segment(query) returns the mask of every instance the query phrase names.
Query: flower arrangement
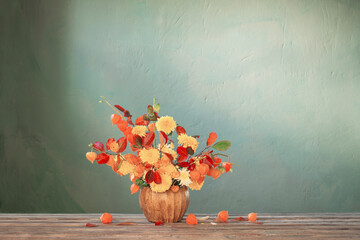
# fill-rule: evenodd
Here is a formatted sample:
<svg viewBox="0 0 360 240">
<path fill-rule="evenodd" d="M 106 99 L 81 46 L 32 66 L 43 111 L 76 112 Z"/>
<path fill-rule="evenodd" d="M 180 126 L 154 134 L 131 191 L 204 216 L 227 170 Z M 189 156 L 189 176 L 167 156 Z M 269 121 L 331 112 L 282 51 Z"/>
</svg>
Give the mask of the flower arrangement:
<svg viewBox="0 0 360 240">
<path fill-rule="evenodd" d="M 130 188 L 132 194 L 138 192 L 140 188 L 149 187 L 152 191 L 161 193 L 170 189 L 174 192 L 178 192 L 180 187 L 186 186 L 193 190 L 200 190 L 204 183 L 206 175 L 215 179 L 222 174 L 232 171 L 232 163 L 230 163 L 230 157 L 222 153 L 213 151 L 226 151 L 231 145 L 230 141 L 225 140 L 217 142 L 217 134 L 213 132 L 210 133 L 206 143 L 206 147 L 196 154 L 199 144 L 198 140 L 199 136 L 192 136 L 170 116 L 159 116 L 160 105 L 154 98 L 154 104 L 147 107 L 147 113 L 137 118 L 134 125 L 132 120 L 132 116 L 129 111 L 118 105 L 111 105 L 103 96 L 101 102 L 106 102 L 116 113 L 111 115 L 112 124 L 117 126 L 124 136 L 116 140 L 113 137 L 108 139 L 105 145 L 98 141 L 90 144 L 91 151 L 86 153 L 86 158 L 93 163 L 95 161 L 99 164 L 105 164 L 111 167 L 113 171 L 122 176 L 129 174 L 130 179 L 133 183 Z M 132 153 L 123 154 L 128 145 Z M 226 161 L 222 160 L 226 157 Z M 176 141 L 178 146 L 175 146 Z"/>
</svg>

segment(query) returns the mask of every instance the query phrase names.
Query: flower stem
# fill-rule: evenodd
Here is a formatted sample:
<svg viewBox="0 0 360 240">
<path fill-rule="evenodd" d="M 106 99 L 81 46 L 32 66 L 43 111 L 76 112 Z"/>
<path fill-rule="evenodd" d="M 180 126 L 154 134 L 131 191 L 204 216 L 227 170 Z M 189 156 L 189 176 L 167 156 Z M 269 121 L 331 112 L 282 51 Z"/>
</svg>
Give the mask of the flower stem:
<svg viewBox="0 0 360 240">
<path fill-rule="evenodd" d="M 119 114 L 122 119 L 123 117 L 119 111 L 111 104 L 109 102 L 104 96 L 100 96 L 100 98 L 101 98 L 115 111 Z"/>
</svg>

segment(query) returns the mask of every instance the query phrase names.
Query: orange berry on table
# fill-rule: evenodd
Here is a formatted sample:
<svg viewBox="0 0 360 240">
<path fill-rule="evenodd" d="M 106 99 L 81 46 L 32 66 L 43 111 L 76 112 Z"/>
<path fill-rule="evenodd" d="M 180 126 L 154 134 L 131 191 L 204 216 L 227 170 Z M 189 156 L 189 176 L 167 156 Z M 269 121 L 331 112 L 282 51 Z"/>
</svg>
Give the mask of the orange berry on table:
<svg viewBox="0 0 360 240">
<path fill-rule="evenodd" d="M 131 194 L 133 194 L 139 191 L 140 189 L 140 187 L 138 185 L 134 184 L 132 184 L 130 188 Z"/>
<path fill-rule="evenodd" d="M 190 225 L 194 225 L 198 224 L 198 222 L 196 216 L 193 214 L 189 214 L 186 219 L 186 223 Z"/>
<path fill-rule="evenodd" d="M 98 155 L 94 152 L 87 152 L 86 154 L 86 158 L 93 163 L 97 156 Z"/>
<path fill-rule="evenodd" d="M 120 116 L 116 114 L 112 114 L 111 117 L 112 125 L 118 124 L 120 122 L 121 118 Z"/>
<path fill-rule="evenodd" d="M 174 192 L 175 193 L 179 191 L 179 186 L 176 185 L 172 185 L 174 186 L 170 186 L 172 187 L 170 188 L 172 192 Z"/>
<path fill-rule="evenodd" d="M 100 219 L 103 224 L 107 224 L 112 222 L 112 215 L 108 213 L 104 213 L 100 218 Z"/>
<path fill-rule="evenodd" d="M 249 221 L 254 222 L 257 220 L 257 214 L 255 213 L 249 213 L 248 216 Z"/>
<path fill-rule="evenodd" d="M 226 222 L 228 218 L 228 211 L 220 211 L 218 214 L 218 218 L 222 220 L 224 222 Z"/>
</svg>

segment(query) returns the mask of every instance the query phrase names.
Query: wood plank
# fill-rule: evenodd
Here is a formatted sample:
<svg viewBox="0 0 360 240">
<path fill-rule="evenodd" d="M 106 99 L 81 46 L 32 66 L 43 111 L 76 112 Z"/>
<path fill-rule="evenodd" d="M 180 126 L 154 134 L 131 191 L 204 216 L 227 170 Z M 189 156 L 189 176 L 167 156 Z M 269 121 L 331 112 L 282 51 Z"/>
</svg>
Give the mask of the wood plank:
<svg viewBox="0 0 360 240">
<path fill-rule="evenodd" d="M 262 225 L 246 222 L 231 222 L 214 225 L 210 224 L 212 220 L 204 221 L 195 226 L 188 225 L 183 221 L 179 223 L 166 224 L 162 226 L 156 226 L 152 223 L 147 222 L 143 215 L 139 214 L 113 214 L 114 223 L 110 224 L 101 224 L 99 218 L 101 214 L 0 214 L 0 239 L 112 239 L 116 238 L 127 239 L 138 239 L 142 238 L 149 239 L 185 239 L 189 238 L 196 239 L 307 239 L 343 239 L 356 238 L 360 239 L 360 213 L 308 213 L 304 214 L 260 214 L 258 220 Z M 137 225 L 119 226 L 115 224 L 122 222 L 135 222 Z M 100 225 L 91 229 L 84 226 L 89 222 Z M 231 215 L 231 219 L 242 215 Z M 205 214 L 197 214 L 197 216 L 205 216 Z M 213 220 L 216 215 L 210 215 Z"/>
</svg>

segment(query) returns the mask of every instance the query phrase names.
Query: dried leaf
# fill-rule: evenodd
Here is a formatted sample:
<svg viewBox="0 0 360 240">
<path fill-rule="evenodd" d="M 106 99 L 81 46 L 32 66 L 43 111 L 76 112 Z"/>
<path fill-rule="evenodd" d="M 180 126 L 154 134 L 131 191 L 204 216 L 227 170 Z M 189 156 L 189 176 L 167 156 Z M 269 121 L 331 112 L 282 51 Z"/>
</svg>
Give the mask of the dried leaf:
<svg viewBox="0 0 360 240">
<path fill-rule="evenodd" d="M 155 222 L 155 226 L 158 226 L 163 225 L 162 221 L 157 221 L 159 222 Z"/>
<path fill-rule="evenodd" d="M 157 184 L 161 184 L 162 180 L 161 182 L 161 177 L 159 173 L 156 171 L 154 173 L 154 182 Z"/>
<path fill-rule="evenodd" d="M 136 119 L 135 122 L 136 125 L 142 125 L 147 126 L 150 122 L 151 121 L 146 121 L 144 117 L 147 115 L 145 114 L 141 116 Z"/>
<path fill-rule="evenodd" d="M 105 150 L 104 147 L 103 143 L 102 143 L 98 141 L 97 141 L 93 143 L 92 146 L 92 147 L 96 149 L 96 150 L 103 151 Z"/>
<path fill-rule="evenodd" d="M 134 135 L 134 139 L 135 145 L 139 147 L 140 149 L 142 147 L 143 143 L 143 141 L 141 137 L 137 135 Z"/>
<path fill-rule="evenodd" d="M 145 176 L 145 180 L 147 184 L 149 184 L 153 182 L 154 180 L 154 172 L 153 170 L 149 170 L 146 174 Z"/>
<path fill-rule="evenodd" d="M 248 221 L 248 219 L 242 217 L 238 217 L 236 218 L 229 220 L 231 221 Z"/>
<path fill-rule="evenodd" d="M 129 111 L 127 110 L 124 111 L 124 116 L 128 118 L 129 117 L 131 117 L 131 115 Z"/>
<path fill-rule="evenodd" d="M 188 155 L 187 149 L 183 147 L 179 146 L 181 147 L 177 147 L 177 153 L 181 156 L 187 157 Z"/>
<path fill-rule="evenodd" d="M 131 117 L 128 117 L 127 120 L 128 124 L 132 125 L 133 127 L 134 125 L 134 124 L 131 119 Z"/>
<path fill-rule="evenodd" d="M 185 134 L 186 134 L 186 130 L 181 126 L 177 126 L 176 129 L 176 131 L 178 135 Z"/>
<path fill-rule="evenodd" d="M 101 153 L 97 155 L 96 159 L 98 164 L 106 164 L 109 160 L 109 155 L 108 155 L 105 153 Z"/>
<path fill-rule="evenodd" d="M 98 225 L 90 223 L 88 223 L 87 222 L 86 227 L 97 227 Z"/>
<path fill-rule="evenodd" d="M 118 152 L 120 153 L 124 151 L 126 149 L 127 145 L 127 138 L 125 137 L 121 137 L 123 138 L 119 138 L 117 141 L 118 145 L 119 143 L 119 148 Z"/>
<path fill-rule="evenodd" d="M 115 224 L 120 226 L 127 225 L 136 225 L 136 223 L 134 222 L 123 222 L 121 223 Z"/>
<path fill-rule="evenodd" d="M 209 219 L 211 217 L 208 216 L 204 216 L 206 217 L 198 217 L 197 219 L 200 221 L 205 221 Z"/>
<path fill-rule="evenodd" d="M 128 125 L 127 121 L 121 120 L 120 120 L 117 124 L 118 127 L 121 132 L 125 133 L 126 129 L 127 129 Z"/>
<path fill-rule="evenodd" d="M 182 162 L 177 165 L 182 168 L 186 168 L 190 166 L 191 165 L 187 162 Z"/>
<path fill-rule="evenodd" d="M 209 135 L 208 139 L 207 140 L 207 146 L 209 146 L 213 144 L 217 139 L 217 134 L 213 132 L 212 131 Z"/>
<path fill-rule="evenodd" d="M 180 163 L 186 160 L 187 158 L 187 156 L 185 156 L 179 155 L 177 159 L 177 162 Z"/>
<path fill-rule="evenodd" d="M 153 132 L 147 132 L 143 140 L 143 144 L 145 148 L 147 148 L 151 147 L 152 144 L 155 138 L 155 133 Z"/>
<path fill-rule="evenodd" d="M 124 157 L 128 162 L 134 165 L 139 165 L 137 164 L 141 163 L 141 159 L 137 156 L 133 154 L 125 154 Z"/>
<path fill-rule="evenodd" d="M 161 145 L 163 145 L 167 144 L 168 140 L 168 137 L 165 132 L 161 131 L 160 130 L 159 134 Z"/>
<path fill-rule="evenodd" d="M 210 168 L 213 167 L 213 160 L 211 159 L 212 158 L 211 157 L 207 156 L 207 155 L 198 162 L 207 164 Z"/>
<path fill-rule="evenodd" d="M 113 142 L 115 142 L 115 139 L 113 138 L 109 138 L 107 141 L 106 145 L 106 149 L 108 152 L 110 148 L 110 144 Z"/>
<path fill-rule="evenodd" d="M 173 156 L 171 154 L 163 152 L 164 156 L 165 154 L 167 158 L 168 157 L 171 162 L 173 160 Z"/>
<path fill-rule="evenodd" d="M 126 110 L 119 105 L 114 105 L 116 108 L 122 112 L 123 112 L 125 111 Z"/>
</svg>

